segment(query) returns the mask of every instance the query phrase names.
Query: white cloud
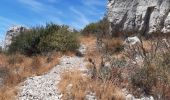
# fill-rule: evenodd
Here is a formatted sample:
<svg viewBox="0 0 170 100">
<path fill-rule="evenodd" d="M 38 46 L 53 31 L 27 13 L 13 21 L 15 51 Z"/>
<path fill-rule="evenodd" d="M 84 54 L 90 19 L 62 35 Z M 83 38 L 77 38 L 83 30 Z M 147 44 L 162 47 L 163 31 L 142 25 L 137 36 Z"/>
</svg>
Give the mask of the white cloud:
<svg viewBox="0 0 170 100">
<path fill-rule="evenodd" d="M 19 2 L 24 4 L 28 6 L 27 7 L 29 6 L 29 8 L 35 11 L 39 11 L 44 10 L 43 5 L 43 4 L 35 0 L 18 0 Z"/>
<path fill-rule="evenodd" d="M 47 0 L 47 2 L 49 2 L 48 4 L 46 3 L 41 2 L 43 1 L 37 0 L 18 0 L 19 2 L 25 5 L 27 5 L 27 8 L 32 10 L 37 13 L 41 15 L 42 19 L 46 19 L 45 20 L 47 19 L 47 23 L 50 19 L 51 22 L 51 20 L 55 20 L 57 23 L 61 23 L 62 21 L 58 18 L 56 17 L 59 16 L 63 16 L 63 12 L 60 11 L 62 10 L 59 10 L 55 7 L 53 5 L 49 4 L 50 3 L 59 2 L 59 0 Z"/>
<path fill-rule="evenodd" d="M 0 23 L 1 21 L 0 26 L 3 27 L 8 27 L 12 25 L 19 24 L 18 22 L 14 21 L 4 17 L 0 16 Z"/>
<path fill-rule="evenodd" d="M 88 6 L 94 6 L 92 7 L 97 6 L 105 6 L 106 5 L 104 0 L 81 0 L 82 2 L 83 3 Z"/>
<path fill-rule="evenodd" d="M 103 16 L 104 15 L 103 8 L 105 8 L 106 4 L 106 0 L 81 0 L 81 2 L 85 7 L 83 9 L 87 14 L 95 17 L 98 16 Z"/>
<path fill-rule="evenodd" d="M 62 1 L 60 0 L 18 0 L 20 3 L 29 9 L 30 9 L 40 15 L 41 18 L 39 19 L 47 20 L 47 22 L 49 21 L 53 21 L 58 23 L 61 24 L 70 24 L 75 27 L 79 28 L 79 29 L 84 27 L 85 25 L 89 24 L 90 21 L 92 21 L 92 19 L 99 18 L 95 16 L 102 16 L 103 14 L 103 10 L 102 12 L 100 8 L 99 10 L 97 6 L 101 6 L 105 5 L 105 1 L 101 0 L 81 0 L 76 2 L 81 2 L 81 5 L 77 5 L 73 7 L 73 4 L 72 7 L 65 8 L 58 10 L 60 9 L 56 7 L 58 6 L 53 6 Z M 67 18 L 72 19 L 74 20 L 70 20 L 69 23 L 65 23 L 63 22 L 68 22 L 67 19 L 64 20 L 64 18 Z M 72 16 L 69 17 L 67 16 L 71 14 Z M 67 10 L 69 10 L 68 12 L 67 14 Z M 64 1 L 67 2 L 66 0 Z M 64 3 L 63 1 L 62 3 Z"/>
<path fill-rule="evenodd" d="M 60 1 L 61 0 L 46 0 L 50 3 L 56 3 Z"/>
<path fill-rule="evenodd" d="M 52 5 L 44 3 L 43 4 L 41 0 L 41 2 L 37 0 L 18 0 L 19 2 L 25 5 L 28 5 L 26 6 L 29 10 L 30 9 L 38 13 L 45 14 L 51 14 L 62 15 L 63 13 Z M 53 2 L 56 0 L 48 0 L 48 2 Z"/>
<path fill-rule="evenodd" d="M 70 7 L 70 11 L 71 11 L 76 14 L 77 18 L 76 16 L 77 21 L 83 25 L 85 25 L 89 23 L 89 22 L 88 18 L 84 15 L 84 13 L 78 10 L 73 7 Z"/>
</svg>

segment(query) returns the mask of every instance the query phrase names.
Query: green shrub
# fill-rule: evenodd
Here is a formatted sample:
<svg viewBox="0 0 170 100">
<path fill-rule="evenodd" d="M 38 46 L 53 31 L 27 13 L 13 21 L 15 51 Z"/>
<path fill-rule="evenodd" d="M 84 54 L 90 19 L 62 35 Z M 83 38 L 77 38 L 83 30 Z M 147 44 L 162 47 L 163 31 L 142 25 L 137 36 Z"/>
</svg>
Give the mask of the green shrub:
<svg viewBox="0 0 170 100">
<path fill-rule="evenodd" d="M 107 19 L 107 17 L 104 17 L 103 19 L 95 23 L 91 23 L 84 28 L 81 32 L 82 34 L 86 36 L 91 35 L 100 35 L 104 36 L 105 35 L 109 35 L 109 23 Z"/>
<path fill-rule="evenodd" d="M 143 66 L 142 68 L 136 69 L 134 74 L 131 75 L 131 81 L 133 85 L 140 88 L 141 90 L 141 92 L 143 92 L 147 94 L 148 95 L 150 95 L 151 91 L 154 86 L 156 86 L 157 78 L 156 71 L 158 71 L 150 66 Z"/>
<path fill-rule="evenodd" d="M 91 23 L 85 27 L 82 31 L 81 33 L 86 36 L 93 35 L 97 34 L 98 30 L 99 30 L 98 23 Z"/>
<path fill-rule="evenodd" d="M 37 47 L 40 40 L 41 35 L 42 36 L 45 29 L 42 27 L 35 27 L 37 28 L 33 28 L 24 32 L 20 33 L 20 35 L 19 35 L 14 38 L 13 37 L 12 43 L 9 47 L 9 50 L 7 50 L 11 53 L 15 53 L 18 52 L 29 55 L 33 54 L 40 53 L 40 52 Z"/>
<path fill-rule="evenodd" d="M 12 40 L 12 44 L 9 46 L 9 50 L 7 50 L 11 53 L 19 52 L 23 54 L 29 55 L 38 54 L 51 51 L 73 51 L 79 47 L 79 44 L 76 32 L 72 32 L 68 31 L 68 26 L 63 26 L 65 25 L 60 26 L 55 24 L 50 23 L 52 24 L 47 24 L 45 27 L 41 26 L 35 27 L 21 33 Z"/>
<path fill-rule="evenodd" d="M 77 34 L 75 33 L 71 33 L 66 29 L 68 28 L 64 27 L 62 28 L 61 28 L 55 32 L 49 35 L 42 37 L 40 40 L 38 47 L 41 52 L 47 52 L 55 50 L 56 51 L 72 51 L 76 50 L 79 46 L 79 42 L 77 38 Z"/>
</svg>

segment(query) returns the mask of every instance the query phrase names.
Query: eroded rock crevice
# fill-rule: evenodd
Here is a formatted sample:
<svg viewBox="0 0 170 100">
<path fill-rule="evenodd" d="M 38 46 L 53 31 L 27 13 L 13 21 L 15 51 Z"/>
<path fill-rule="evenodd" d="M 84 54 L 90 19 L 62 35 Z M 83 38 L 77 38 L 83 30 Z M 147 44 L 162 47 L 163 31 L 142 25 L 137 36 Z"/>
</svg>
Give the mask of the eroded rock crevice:
<svg viewBox="0 0 170 100">
<path fill-rule="evenodd" d="M 151 19 L 151 15 L 155 7 L 154 6 L 152 7 L 148 7 L 145 15 L 143 28 L 142 31 L 142 35 L 145 35 L 149 30 L 149 24 Z"/>
</svg>

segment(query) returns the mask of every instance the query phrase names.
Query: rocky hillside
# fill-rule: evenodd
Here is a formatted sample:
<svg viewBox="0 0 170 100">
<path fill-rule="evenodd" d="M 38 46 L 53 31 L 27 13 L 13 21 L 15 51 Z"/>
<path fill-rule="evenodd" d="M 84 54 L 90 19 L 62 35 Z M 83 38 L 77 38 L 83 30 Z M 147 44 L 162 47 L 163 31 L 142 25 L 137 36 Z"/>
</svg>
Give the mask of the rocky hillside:
<svg viewBox="0 0 170 100">
<path fill-rule="evenodd" d="M 111 32 L 112 34 L 117 33 L 138 33 L 142 34 L 159 33 L 170 33 L 170 0 L 108 0 L 108 6 L 107 4 L 108 12 L 108 18 L 111 25 Z"/>
</svg>

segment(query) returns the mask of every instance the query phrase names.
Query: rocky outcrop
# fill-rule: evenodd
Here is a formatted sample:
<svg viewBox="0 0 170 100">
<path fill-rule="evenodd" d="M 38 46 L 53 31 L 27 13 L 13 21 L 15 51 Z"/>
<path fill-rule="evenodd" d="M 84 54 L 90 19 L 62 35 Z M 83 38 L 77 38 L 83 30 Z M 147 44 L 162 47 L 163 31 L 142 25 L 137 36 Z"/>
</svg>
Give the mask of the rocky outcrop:
<svg viewBox="0 0 170 100">
<path fill-rule="evenodd" d="M 4 42 L 4 46 L 6 50 L 11 43 L 12 41 L 12 38 L 16 37 L 18 35 L 22 32 L 26 30 L 28 28 L 26 28 L 22 26 L 12 26 L 14 27 L 10 27 L 6 34 L 5 41 Z"/>
<path fill-rule="evenodd" d="M 108 6 L 107 4 L 108 12 L 108 19 L 110 23 L 111 34 L 113 35 L 116 33 L 126 33 L 124 34 L 131 33 L 149 34 L 154 33 L 170 33 L 170 0 L 108 0 Z"/>
</svg>

